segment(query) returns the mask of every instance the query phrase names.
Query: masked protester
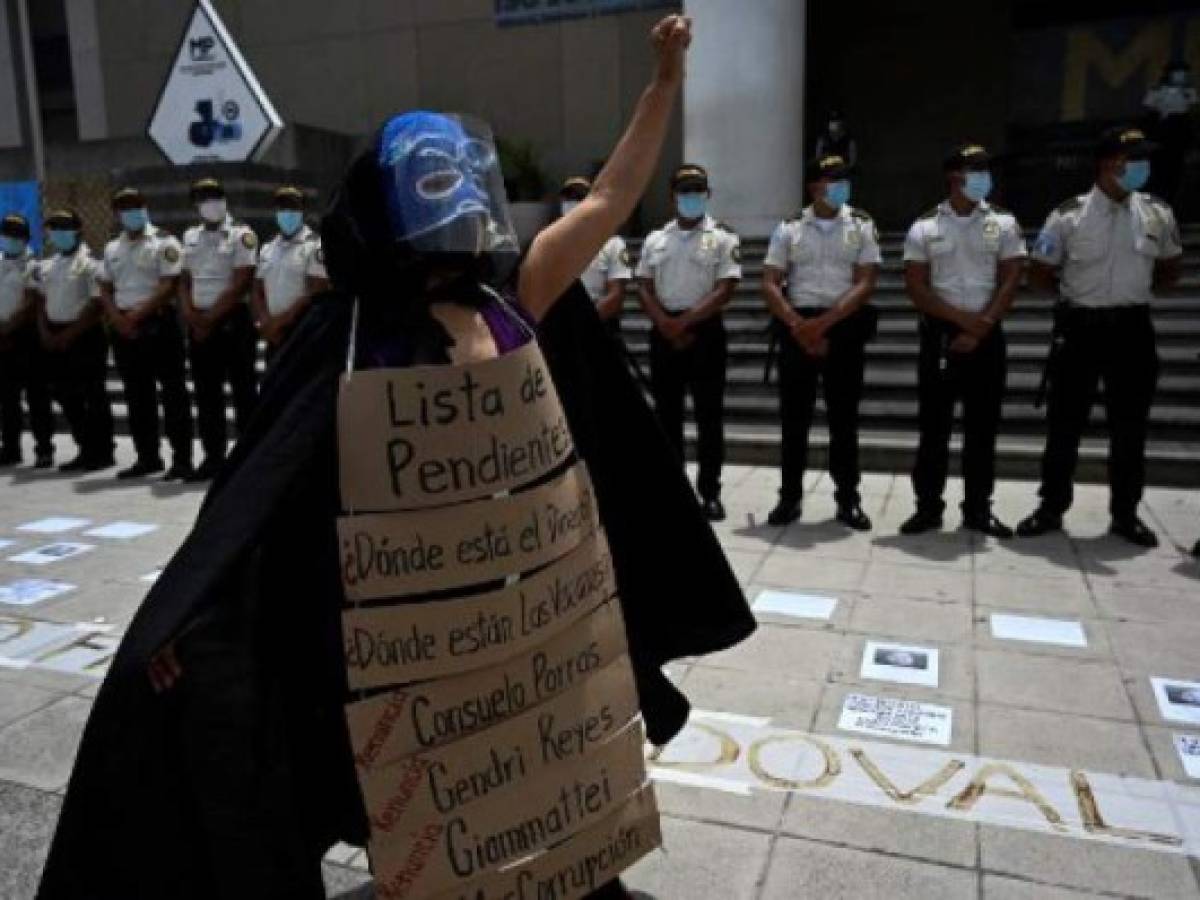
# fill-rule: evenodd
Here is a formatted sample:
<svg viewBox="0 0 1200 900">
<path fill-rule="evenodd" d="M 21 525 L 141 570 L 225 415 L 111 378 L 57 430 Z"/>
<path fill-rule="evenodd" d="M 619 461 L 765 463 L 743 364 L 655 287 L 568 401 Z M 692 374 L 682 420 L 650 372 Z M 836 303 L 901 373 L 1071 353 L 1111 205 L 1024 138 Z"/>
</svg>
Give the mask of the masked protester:
<svg viewBox="0 0 1200 900">
<path fill-rule="evenodd" d="M 103 327 L 97 279 L 100 265 L 82 238 L 82 221 L 74 209 L 53 210 L 46 220 L 48 242 L 54 254 L 40 263 L 36 271 L 34 290 L 39 299 L 38 322 L 53 391 L 79 449 L 78 456 L 60 466 L 61 472 L 92 472 L 114 467 L 114 424 L 106 385 L 109 343 Z"/>
<path fill-rule="evenodd" d="M 389 119 L 346 176 L 321 230 L 334 291 L 315 299 L 265 378 L 259 411 L 208 495 L 195 529 L 160 578 L 128 631 L 98 698 L 84 737 L 39 898 L 323 898 L 320 858 L 335 840 L 369 844 L 378 897 L 431 897 L 447 889 L 421 880 L 431 867 L 447 866 L 455 827 L 388 830 L 410 807 L 373 808 L 372 780 L 410 771 L 376 762 L 410 719 L 404 715 L 363 743 L 357 727 L 365 710 L 403 708 L 410 691 L 460 690 L 464 677 L 491 679 L 496 671 L 452 658 L 429 684 L 398 690 L 386 671 L 372 694 L 348 694 L 363 672 L 358 652 L 343 646 L 342 617 L 446 615 L 511 590 L 533 576 L 504 569 L 505 552 L 470 542 L 449 558 L 411 548 L 350 561 L 339 531 L 410 525 L 431 541 L 441 528 L 460 531 L 571 484 L 578 511 L 510 546 L 508 554 L 532 553 L 598 517 L 578 551 L 611 559 L 617 595 L 567 629 L 625 619 L 620 639 L 650 741 L 661 744 L 683 727 L 688 704 L 660 672 L 665 660 L 730 646 L 754 628 L 744 598 L 652 417 L 577 279 L 631 209 L 647 184 L 669 125 L 690 35 L 688 20 L 671 15 L 654 30 L 659 68 L 590 199 L 539 234 L 519 264 L 493 145 L 484 129 L 442 113 L 412 112 Z M 495 444 L 507 465 L 503 492 L 467 478 L 441 483 L 433 455 L 482 453 L 498 435 L 528 426 L 527 403 L 565 414 L 563 429 L 521 458 Z M 395 482 L 383 472 L 372 434 L 379 428 L 429 452 L 418 473 L 396 451 Z M 480 802 L 497 815 L 531 815 L 544 790 L 532 788 L 481 800 L 459 797 L 468 818 Z M 473 390 L 485 372 L 518 362 L 516 393 Z M 419 604 L 403 589 L 392 594 L 374 576 L 427 586 Z M 474 571 L 500 577 L 464 599 Z M 612 873 L 596 896 L 627 896 Z M 469 852 L 454 876 L 464 880 L 481 857 Z M 643 766 L 640 734 L 634 734 L 632 770 Z M 500 878 L 490 855 L 482 886 Z M 365 594 L 374 595 L 373 607 L 343 606 Z M 472 499 L 445 507 L 438 491 Z M 468 735 L 452 745 L 464 754 L 477 746 Z M 587 672 L 592 647 L 569 670 Z M 629 778 L 629 767 L 607 772 L 614 780 Z M 418 651 L 409 665 L 436 663 Z M 354 398 L 393 397 L 356 406 Z"/>
<path fill-rule="evenodd" d="M 12 212 L 0 220 L 0 467 L 17 465 L 22 461 L 21 434 L 24 421 L 22 398 L 28 409 L 35 446 L 35 469 L 53 467 L 54 447 L 53 438 L 54 426 L 44 353 L 39 340 L 32 290 L 36 285 L 37 261 L 29 245 L 31 233 L 27 219 Z"/>
<path fill-rule="evenodd" d="M 1042 461 L 1039 509 L 1018 524 L 1018 535 L 1034 536 L 1060 530 L 1073 500 L 1073 482 L 1079 444 L 1103 378 L 1105 415 L 1110 440 L 1109 467 L 1111 532 L 1139 546 L 1156 547 L 1158 537 L 1136 515 L 1144 489 L 1147 422 L 1157 383 L 1159 363 L 1150 305 L 1154 293 L 1174 286 L 1181 272 L 1182 244 L 1174 214 L 1167 204 L 1141 191 L 1151 174 L 1149 158 L 1154 148 L 1139 128 L 1119 127 L 1104 132 L 1096 147 L 1096 182 L 1091 192 L 1071 198 L 1051 213 L 1035 243 L 1030 278 L 1035 287 L 1061 296 L 1065 303 L 1056 326 L 1054 358 L 1049 373 L 1047 440 Z"/>
</svg>

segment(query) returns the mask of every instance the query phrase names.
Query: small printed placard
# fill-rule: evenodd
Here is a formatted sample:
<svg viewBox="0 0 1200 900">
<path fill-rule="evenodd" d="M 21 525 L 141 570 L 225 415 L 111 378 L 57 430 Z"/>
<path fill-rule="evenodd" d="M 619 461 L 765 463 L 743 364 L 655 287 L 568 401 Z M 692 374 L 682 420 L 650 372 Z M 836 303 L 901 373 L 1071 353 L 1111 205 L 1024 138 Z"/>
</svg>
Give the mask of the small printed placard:
<svg viewBox="0 0 1200 900">
<path fill-rule="evenodd" d="M 140 537 L 157 530 L 159 526 L 154 524 L 125 521 L 118 521 L 88 530 L 84 534 L 88 536 L 112 539 L 130 539 Z"/>
<path fill-rule="evenodd" d="M 939 651 L 935 649 L 896 644 L 868 641 L 865 646 L 861 668 L 861 677 L 869 679 L 890 681 L 900 683 L 937 687 L 939 682 Z"/>
<path fill-rule="evenodd" d="M 1151 681 L 1153 691 L 1164 719 L 1171 721 L 1200 725 L 1200 683 L 1169 679 L 1152 676 Z"/>
<path fill-rule="evenodd" d="M 1180 734 L 1173 734 L 1173 740 L 1184 770 L 1188 777 L 1200 780 L 1200 736 Z"/>
<path fill-rule="evenodd" d="M 948 746 L 951 740 L 953 709 L 920 702 L 882 698 L 859 694 L 849 694 L 845 699 L 838 725 L 841 730 L 921 743 Z"/>
<path fill-rule="evenodd" d="M 32 549 L 23 553 L 9 558 L 9 561 L 33 565 L 44 565 L 64 560 L 94 550 L 94 545 L 69 542 L 60 542 Z"/>
<path fill-rule="evenodd" d="M 1079 621 L 1042 618 L 1000 614 L 993 614 L 990 619 L 993 638 L 999 639 L 1049 644 L 1073 647 L 1087 647 L 1087 639 L 1082 625 Z"/>
<path fill-rule="evenodd" d="M 16 530 L 27 532 L 49 534 L 57 534 L 79 529 L 91 524 L 91 520 L 86 518 L 68 517 L 58 516 L 60 517 L 49 517 L 19 525 Z"/>
<path fill-rule="evenodd" d="M 36 579 L 20 579 L 0 586 L 0 603 L 15 606 L 29 606 L 63 594 L 75 589 L 75 585 L 62 582 L 51 581 Z"/>
<path fill-rule="evenodd" d="M 757 595 L 753 607 L 755 613 L 779 615 L 784 617 L 829 620 L 837 606 L 837 598 L 772 590 L 764 590 Z"/>
</svg>

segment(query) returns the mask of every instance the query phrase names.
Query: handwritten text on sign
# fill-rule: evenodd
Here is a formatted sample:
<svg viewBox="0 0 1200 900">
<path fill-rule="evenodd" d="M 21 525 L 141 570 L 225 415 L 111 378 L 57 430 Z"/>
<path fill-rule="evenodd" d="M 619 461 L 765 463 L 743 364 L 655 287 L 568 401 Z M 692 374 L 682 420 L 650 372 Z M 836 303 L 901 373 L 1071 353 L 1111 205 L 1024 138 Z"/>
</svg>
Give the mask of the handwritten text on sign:
<svg viewBox="0 0 1200 900">
<path fill-rule="evenodd" d="M 658 810 L 652 787 L 647 786 L 633 795 L 620 810 L 596 826 L 560 845 L 529 860 L 438 896 L 433 900 L 542 900 L 578 900 L 589 895 L 615 878 L 662 844 Z M 388 894 L 380 893 L 381 900 L 391 900 Z"/>
<path fill-rule="evenodd" d="M 551 482 L 510 497 L 431 510 L 341 517 L 338 522 L 343 582 L 347 597 L 352 601 L 429 592 L 482 583 L 537 568 L 570 552 L 597 530 L 600 521 L 589 476 L 580 462 Z"/>
<path fill-rule="evenodd" d="M 535 340 L 519 350 L 476 364 L 361 371 L 344 378 L 340 389 L 338 407 L 341 495 L 345 510 L 372 511 L 425 508 L 487 497 L 529 484 L 568 460 L 574 448 L 564 413 L 544 359 Z"/>
<path fill-rule="evenodd" d="M 510 719 L 587 680 L 626 651 L 626 637 L 618 599 L 610 600 L 573 628 L 527 655 L 492 668 L 390 691 L 345 707 L 356 764 L 362 770 L 374 768 L 415 752 L 438 747 Z"/>
<path fill-rule="evenodd" d="M 343 617 L 343 633 L 350 688 L 361 689 L 405 683 L 456 674 L 493 665 L 529 650 L 570 626 L 616 593 L 615 573 L 603 533 L 599 531 L 571 553 L 532 576 L 494 592 L 433 602 L 348 610 Z"/>
<path fill-rule="evenodd" d="M 390 765 L 364 773 L 360 781 L 373 836 L 378 840 L 389 834 L 402 837 L 486 800 L 507 796 L 518 805 L 524 787 L 587 756 L 630 725 L 638 715 L 638 702 L 629 657 L 622 658 L 558 697 L 514 719 L 439 749 L 407 756 Z"/>
<path fill-rule="evenodd" d="M 372 834 L 369 847 L 377 891 L 383 896 L 425 896 L 513 864 L 596 825 L 617 811 L 645 782 L 644 737 L 640 724 L 618 735 L 591 754 L 530 784 L 522 793 L 519 805 L 505 796 L 494 797 L 409 833 L 406 840 L 396 840 L 393 836 Z"/>
</svg>

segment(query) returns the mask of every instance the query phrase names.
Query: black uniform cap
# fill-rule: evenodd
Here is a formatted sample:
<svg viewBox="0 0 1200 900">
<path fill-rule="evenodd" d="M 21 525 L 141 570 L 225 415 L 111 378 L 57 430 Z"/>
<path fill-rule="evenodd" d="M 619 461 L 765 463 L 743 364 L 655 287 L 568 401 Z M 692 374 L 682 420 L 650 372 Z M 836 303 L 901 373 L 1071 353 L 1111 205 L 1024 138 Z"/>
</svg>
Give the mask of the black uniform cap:
<svg viewBox="0 0 1200 900">
<path fill-rule="evenodd" d="M 0 225 L 0 234 L 10 237 L 20 238 L 26 240 L 30 240 L 30 228 L 27 219 L 22 215 L 15 213 L 10 213 L 4 217 Z"/>
<path fill-rule="evenodd" d="M 145 206 L 145 200 L 141 192 L 137 188 L 131 187 L 123 187 L 116 192 L 112 198 L 112 207 L 115 209 L 133 209 Z"/>
<path fill-rule="evenodd" d="M 1148 140 L 1140 128 L 1128 126 L 1119 126 L 1107 129 L 1101 134 L 1095 149 L 1095 159 L 1102 160 L 1117 156 L 1125 156 L 1135 158 L 1146 157 L 1158 147 Z"/>
<path fill-rule="evenodd" d="M 989 169 L 991 164 L 991 156 L 982 145 L 974 143 L 969 143 L 956 146 L 943 161 L 943 172 L 951 172 L 967 170 L 974 171 L 980 171 Z"/>
<path fill-rule="evenodd" d="M 559 194 L 562 199 L 571 200 L 582 200 L 590 192 L 592 184 L 590 180 L 581 176 L 573 176 L 566 179 L 561 186 Z"/>
<path fill-rule="evenodd" d="M 82 220 L 76 211 L 68 208 L 59 208 L 51 212 L 46 218 L 45 223 L 48 228 L 75 230 L 81 230 L 83 226 Z"/>
<path fill-rule="evenodd" d="M 190 190 L 190 195 L 193 202 L 202 200 L 215 199 L 223 199 L 226 195 L 223 186 L 219 180 L 209 177 L 198 179 L 193 183 Z"/>
<path fill-rule="evenodd" d="M 828 154 L 809 161 L 806 167 L 805 177 L 808 184 L 825 179 L 837 180 L 847 177 L 851 173 L 851 168 L 843 156 L 834 154 Z"/>
<path fill-rule="evenodd" d="M 273 195 L 274 202 L 278 207 L 299 209 L 303 207 L 304 203 L 304 194 L 298 187 L 291 185 L 284 185 L 277 188 Z"/>
<path fill-rule="evenodd" d="M 673 191 L 709 191 L 709 177 L 707 171 L 701 166 L 693 164 L 683 164 L 671 175 L 670 186 Z"/>
</svg>

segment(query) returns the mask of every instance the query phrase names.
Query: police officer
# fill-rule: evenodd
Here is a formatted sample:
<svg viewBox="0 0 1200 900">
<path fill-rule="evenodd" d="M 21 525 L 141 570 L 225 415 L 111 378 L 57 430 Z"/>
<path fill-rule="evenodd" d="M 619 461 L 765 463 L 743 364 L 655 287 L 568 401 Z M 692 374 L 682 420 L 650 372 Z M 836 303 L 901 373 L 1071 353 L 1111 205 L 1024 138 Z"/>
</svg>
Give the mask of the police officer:
<svg viewBox="0 0 1200 900">
<path fill-rule="evenodd" d="M 226 458 L 227 443 L 225 384 L 229 384 L 233 399 L 237 432 L 244 431 L 256 399 L 256 371 L 257 335 L 247 300 L 257 264 L 258 240 L 250 226 L 234 222 L 229 213 L 225 190 L 218 180 L 204 177 L 192 185 L 191 196 L 202 221 L 184 232 L 181 288 L 197 414 L 197 424 L 205 458 L 190 480 L 199 482 L 212 479 Z"/>
<path fill-rule="evenodd" d="M 1182 245 L 1174 214 L 1166 203 L 1141 191 L 1150 173 L 1149 157 L 1153 147 L 1138 128 L 1107 129 L 1096 147 L 1096 182 L 1091 191 L 1066 201 L 1050 215 L 1035 244 L 1031 281 L 1043 290 L 1058 291 L 1068 304 L 1060 313 L 1058 344 L 1050 376 L 1047 441 L 1043 458 L 1040 508 L 1018 525 L 1018 533 L 1028 537 L 1058 530 L 1073 498 L 1073 480 L 1080 439 L 1102 378 L 1110 443 L 1109 464 L 1111 532 L 1144 547 L 1157 546 L 1157 536 L 1136 516 L 1144 485 L 1146 430 L 1159 370 L 1150 305 L 1154 291 L 1171 287 L 1179 279 Z"/>
<path fill-rule="evenodd" d="M 600 318 L 614 335 L 619 335 L 626 283 L 634 276 L 630 267 L 630 258 L 624 239 L 619 235 L 613 235 L 580 278 L 582 283 L 595 305 Z M 591 189 L 591 181 L 578 175 L 565 180 L 560 190 L 560 208 L 562 215 L 566 215 L 585 199 Z"/>
<path fill-rule="evenodd" d="M 800 215 L 779 225 L 772 236 L 765 261 L 763 289 L 780 345 L 780 401 L 782 421 L 782 484 L 777 505 L 768 515 L 769 525 L 783 526 L 799 517 L 811 424 L 818 380 L 822 380 L 830 430 L 829 468 L 836 487 L 837 520 L 855 530 L 869 530 L 872 523 L 859 504 L 858 408 L 863 386 L 866 341 L 873 335 L 876 315 L 866 304 L 874 289 L 881 257 L 876 228 L 870 216 L 850 206 L 849 164 L 842 156 L 829 155 L 810 162 L 805 176 L 812 203 Z"/>
<path fill-rule="evenodd" d="M 917 510 L 900 528 L 903 534 L 918 534 L 941 526 L 945 503 L 942 498 L 948 471 L 949 445 L 955 402 L 962 398 L 964 431 L 962 461 L 965 492 L 962 509 L 964 528 L 1000 538 L 1012 537 L 1012 530 L 991 513 L 996 439 L 1005 391 L 1007 369 L 1006 342 L 1001 323 L 1012 305 L 1027 252 L 1015 217 L 985 201 L 992 188 L 989 153 L 976 143 L 956 148 L 942 164 L 950 197 L 913 224 L 904 244 L 906 291 L 921 314 L 918 377 L 920 439 L 913 476 Z"/>
<path fill-rule="evenodd" d="M 35 469 L 52 467 L 54 450 L 53 438 L 54 426 L 44 356 L 37 331 L 35 308 L 31 292 L 36 261 L 29 245 L 31 234 L 29 224 L 23 216 L 13 213 L 0 220 L 0 466 L 11 466 L 22 462 L 22 453 L 20 440 L 23 421 L 21 402 L 23 394 L 30 414 L 30 423 L 35 442 Z"/>
<path fill-rule="evenodd" d="M 287 185 L 277 189 L 274 195 L 275 219 L 280 233 L 261 248 L 254 284 L 253 309 L 259 332 L 267 344 L 267 361 L 274 357 L 313 296 L 329 289 L 320 238 L 304 221 L 304 195 L 298 187 Z"/>
<path fill-rule="evenodd" d="M 54 210 L 46 219 L 48 241 L 53 254 L 35 269 L 34 288 L 39 299 L 38 320 L 52 387 L 79 450 L 75 458 L 59 467 L 62 472 L 92 472 L 114 467 L 114 425 L 106 385 L 109 344 L 103 327 L 97 279 L 100 267 L 82 238 L 82 221 L 74 209 Z"/>
<path fill-rule="evenodd" d="M 169 480 L 183 480 L 193 475 L 192 456 L 193 422 L 185 378 L 184 337 L 175 303 L 183 254 L 178 240 L 151 224 L 144 197 L 137 189 L 126 187 L 114 194 L 112 206 L 122 231 L 106 245 L 100 277 L 101 302 L 112 330 L 114 354 L 123 385 L 137 461 L 117 474 L 120 479 L 139 478 L 164 470 L 160 452 L 160 425 L 156 384 L 161 387 L 165 429 L 172 448 L 172 464 L 164 477 Z"/>
<path fill-rule="evenodd" d="M 698 433 L 698 491 L 708 519 L 719 522 L 726 516 L 720 498 L 724 445 L 723 403 L 726 379 L 727 337 L 721 315 L 742 275 L 739 238 L 728 228 L 715 222 L 706 212 L 710 195 L 708 174 L 701 166 L 688 164 L 676 170 L 670 181 L 678 216 L 646 238 L 637 269 L 641 304 L 653 323 L 650 347 L 651 386 L 658 417 L 682 459 L 684 446 L 683 433 L 684 391 L 691 390 Z"/>
</svg>

